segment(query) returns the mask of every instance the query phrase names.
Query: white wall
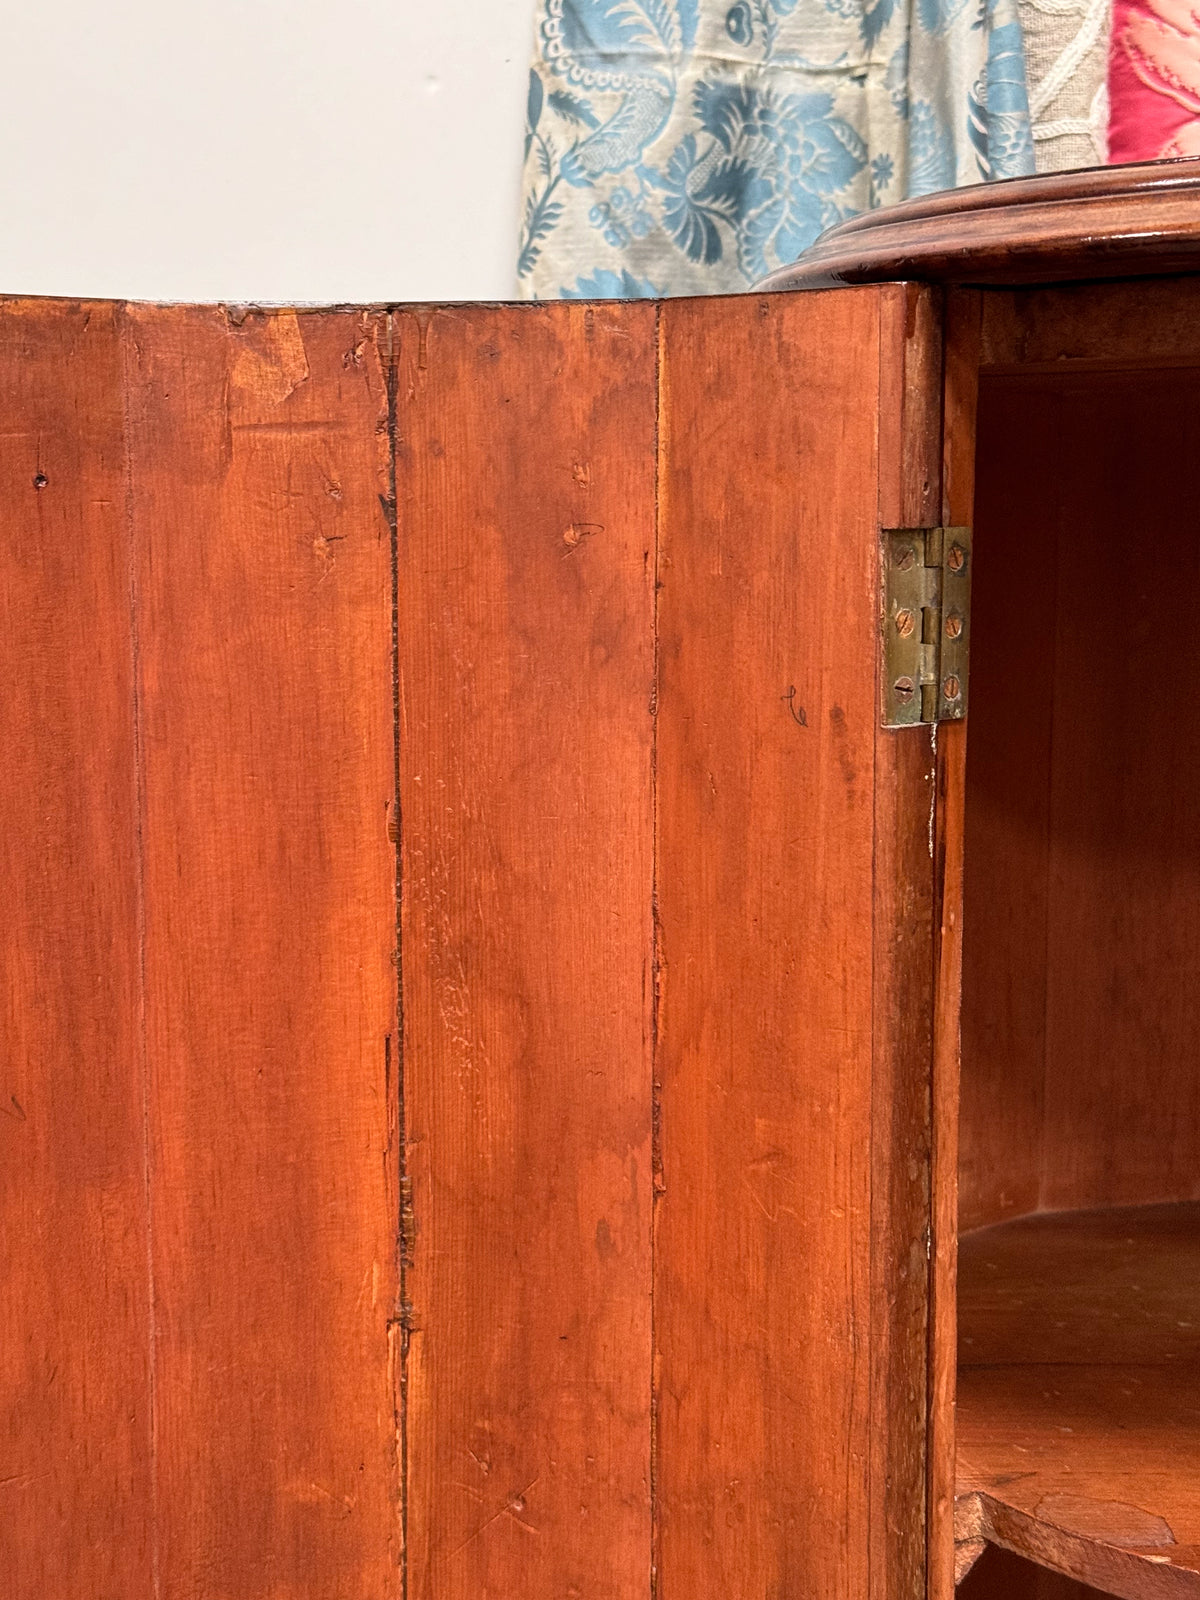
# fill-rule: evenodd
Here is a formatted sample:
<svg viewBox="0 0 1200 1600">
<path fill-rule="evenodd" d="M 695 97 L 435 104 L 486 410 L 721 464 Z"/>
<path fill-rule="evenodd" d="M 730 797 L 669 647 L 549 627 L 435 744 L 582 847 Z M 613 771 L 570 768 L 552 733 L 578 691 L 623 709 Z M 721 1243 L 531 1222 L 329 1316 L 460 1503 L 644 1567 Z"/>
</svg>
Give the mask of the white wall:
<svg viewBox="0 0 1200 1600">
<path fill-rule="evenodd" d="M 513 290 L 521 140 L 534 13 L 533 0 L 143 0 L 0 0 L 0 292 L 123 298 L 336 301 L 509 298 Z"/>
</svg>

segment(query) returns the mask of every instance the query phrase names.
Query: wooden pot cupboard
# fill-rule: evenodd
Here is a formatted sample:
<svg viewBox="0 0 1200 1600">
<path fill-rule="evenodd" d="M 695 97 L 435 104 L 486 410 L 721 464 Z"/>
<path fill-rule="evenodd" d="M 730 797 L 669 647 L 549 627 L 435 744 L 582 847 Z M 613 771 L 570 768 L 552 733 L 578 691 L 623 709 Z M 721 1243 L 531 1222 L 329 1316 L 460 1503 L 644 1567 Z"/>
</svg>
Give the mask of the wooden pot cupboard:
<svg viewBox="0 0 1200 1600">
<path fill-rule="evenodd" d="M 942 1600 L 1177 1600 L 1200 1592 L 1200 160 L 960 190 L 846 223 L 758 295 L 705 301 L 299 310 L 8 300 L 0 304 L 3 1010 L 0 1092 L 0 1588 L 10 1600 Z"/>
</svg>

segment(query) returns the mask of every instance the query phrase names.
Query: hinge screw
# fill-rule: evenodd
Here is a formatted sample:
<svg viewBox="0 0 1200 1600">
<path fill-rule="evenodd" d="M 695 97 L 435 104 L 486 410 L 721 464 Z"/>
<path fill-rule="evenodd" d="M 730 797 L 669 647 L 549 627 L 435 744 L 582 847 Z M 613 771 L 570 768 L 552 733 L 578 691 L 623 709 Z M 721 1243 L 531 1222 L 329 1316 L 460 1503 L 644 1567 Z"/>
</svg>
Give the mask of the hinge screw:
<svg viewBox="0 0 1200 1600">
<path fill-rule="evenodd" d="M 894 565 L 898 570 L 907 571 L 912 567 L 915 561 L 915 550 L 910 546 L 903 546 L 896 550 L 894 558 Z"/>
<path fill-rule="evenodd" d="M 902 609 L 896 614 L 895 625 L 898 632 L 902 637 L 909 637 L 915 629 L 915 618 L 913 612 L 908 609 Z"/>
<path fill-rule="evenodd" d="M 945 678 L 943 689 L 945 698 L 949 701 L 957 701 L 961 695 L 961 684 L 959 678 L 953 674 Z"/>
<path fill-rule="evenodd" d="M 901 677 L 894 683 L 894 692 L 897 703 L 906 704 L 913 698 L 915 687 L 913 680 L 908 677 Z"/>
<path fill-rule="evenodd" d="M 962 571 L 966 562 L 966 552 L 960 544 L 954 543 L 951 547 L 947 557 L 947 565 L 952 572 L 958 573 Z"/>
<path fill-rule="evenodd" d="M 945 623 L 945 635 L 951 639 L 957 639 L 961 636 L 963 629 L 963 622 L 961 616 L 956 613 L 952 613 L 947 616 Z"/>
</svg>

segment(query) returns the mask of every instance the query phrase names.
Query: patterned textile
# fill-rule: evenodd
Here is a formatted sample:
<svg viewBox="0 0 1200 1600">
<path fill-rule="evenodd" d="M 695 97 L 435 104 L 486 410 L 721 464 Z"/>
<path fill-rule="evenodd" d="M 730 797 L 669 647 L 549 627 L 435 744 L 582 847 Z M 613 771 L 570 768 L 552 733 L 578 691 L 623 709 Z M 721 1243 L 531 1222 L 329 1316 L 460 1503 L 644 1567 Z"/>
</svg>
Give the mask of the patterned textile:
<svg viewBox="0 0 1200 1600">
<path fill-rule="evenodd" d="M 1195 0 L 1114 0 L 1112 37 L 1109 64 L 1110 119 L 1109 128 L 1109 160 L 1114 163 L 1200 154 L 1200 9 Z"/>
<path fill-rule="evenodd" d="M 1107 76 L 1112 0 L 1017 0 L 1023 35 L 1036 164 L 1039 173 L 1103 164 L 1107 158 L 1108 91 Z"/>
<path fill-rule="evenodd" d="M 774 267 L 791 262 L 823 230 L 870 207 L 960 184 L 1034 171 L 1020 26 L 1013 0 L 538 0 L 538 47 L 530 84 L 518 284 L 523 297 L 630 297 L 743 291 Z"/>
</svg>

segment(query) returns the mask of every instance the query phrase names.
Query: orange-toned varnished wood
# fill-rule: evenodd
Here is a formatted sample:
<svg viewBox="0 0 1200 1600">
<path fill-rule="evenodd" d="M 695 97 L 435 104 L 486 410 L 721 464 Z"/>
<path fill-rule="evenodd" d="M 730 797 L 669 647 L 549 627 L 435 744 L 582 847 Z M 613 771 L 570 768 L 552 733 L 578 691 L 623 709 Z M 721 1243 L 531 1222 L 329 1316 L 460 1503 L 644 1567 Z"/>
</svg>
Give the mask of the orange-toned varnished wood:
<svg viewBox="0 0 1200 1600">
<path fill-rule="evenodd" d="M 929 807 L 932 764 L 906 751 L 881 748 L 876 664 L 879 517 L 922 505 L 891 408 L 880 445 L 880 357 L 904 361 L 905 292 L 667 304 L 662 313 L 657 900 L 661 959 L 658 1069 L 661 1172 L 655 1235 L 657 1581 L 660 1600 L 688 1600 L 699 1594 L 873 1596 L 919 1594 L 924 1494 L 924 1351 L 912 1349 L 909 1311 L 926 1293 L 925 1232 L 908 1232 L 925 1199 L 932 972 L 932 861 L 898 827 Z M 747 407 L 736 380 L 749 369 L 771 372 L 772 404 Z M 923 377 L 912 373 L 912 404 L 934 438 L 921 468 L 936 462 L 936 418 Z"/>
<path fill-rule="evenodd" d="M 396 317 L 405 1121 L 415 1229 L 407 1289 L 412 1329 L 408 1371 L 409 1593 L 413 1600 L 644 1595 L 650 1583 L 653 888 L 653 788 L 656 357 L 656 308 L 560 306 L 411 312 Z"/>
<path fill-rule="evenodd" d="M 6 1309 L 0 1343 L 0 1473 L 3 1587 L 10 1600 L 153 1595 L 152 1440 L 143 1069 L 139 1023 L 140 957 L 133 697 L 119 318 L 114 308 L 10 301 L 0 313 L 0 533 L 4 554 L 0 601 L 4 781 L 0 788 L 0 843 L 3 1072 L 0 1076 L 0 1272 Z"/>
<path fill-rule="evenodd" d="M 354 1600 L 396 1592 L 400 1554 L 396 1425 L 389 1365 L 389 1325 L 396 1312 L 396 1234 L 394 890 L 387 812 L 394 793 L 389 526 L 379 503 L 387 406 L 381 319 L 358 313 L 254 313 L 237 322 L 218 310 L 131 308 L 125 315 L 127 493 L 121 510 L 130 528 L 143 892 L 143 998 L 152 1296 L 155 1492 L 139 1515 L 157 1526 L 158 1594 L 221 1596 L 223 1600 Z"/>
<path fill-rule="evenodd" d="M 933 283 L 996 285 L 1126 277 L 1194 271 L 1200 258 L 1200 158 L 1066 172 L 952 189 L 865 213 L 825 233 L 797 262 L 774 273 L 762 287 L 780 290 L 909 279 Z"/>
<path fill-rule="evenodd" d="M 936 945 L 931 1127 L 931 1203 L 929 1343 L 929 1483 L 928 1592 L 933 1600 L 951 1600 L 955 1581 L 954 1497 L 955 1493 L 954 1421 L 956 1314 L 955 1287 L 958 1230 L 959 1090 L 961 1055 L 962 909 L 964 857 L 964 792 L 968 723 L 947 724 L 938 729 L 935 801 L 931 829 L 935 868 Z M 944 295 L 942 473 L 941 521 L 948 525 L 970 525 L 973 509 L 980 317 L 979 295 L 973 290 L 956 290 Z"/>
<path fill-rule="evenodd" d="M 1126 1600 L 1200 1594 L 1200 1296 L 1200 1204 L 1041 1215 L 965 1234 L 960 1255 L 959 1492 L 963 1521 L 977 1523 L 987 1539 Z"/>
<path fill-rule="evenodd" d="M 21 1522 L 5 1575 L 18 1600 L 401 1600 L 690 1600 L 699 1595 L 925 1600 L 931 1471 L 930 1279 L 935 916 L 954 900 L 954 844 L 934 818 L 935 754 L 929 731 L 879 727 L 879 525 L 936 521 L 942 505 L 940 315 L 936 292 L 888 285 L 828 296 L 360 313 L 25 305 L 0 310 L 0 365 L 14 394 L 4 466 L 10 782 L 0 800 L 11 914 L 6 930 L 4 1264 L 18 1297 L 0 1367 L 11 1419 L 3 1487 Z M 766 365 L 770 396 L 748 406 L 745 381 Z M 947 921 L 939 970 L 949 986 L 955 933 Z"/>
<path fill-rule="evenodd" d="M 939 1459 L 931 1323 L 937 1296 L 924 1239 L 930 1226 L 932 1166 L 935 1159 L 930 1076 L 936 996 L 930 994 L 930 935 L 937 918 L 938 874 L 923 816 L 936 768 L 934 740 L 926 729 L 901 734 L 878 727 L 874 744 L 876 772 L 872 1133 L 873 1411 L 873 1473 L 886 1492 L 875 1496 L 870 1537 L 875 1580 L 886 1573 L 890 1594 L 924 1596 L 938 1544 L 934 1531 L 932 1462 Z M 939 291 L 912 285 L 883 295 L 880 306 L 879 526 L 929 526 L 942 519 L 943 299 Z M 952 1484 L 947 1472 L 947 1514 L 952 1516 Z M 946 1251 L 953 1260 L 953 1218 Z"/>
<path fill-rule="evenodd" d="M 1200 672 L 1200 646 L 1192 621 L 1200 594 L 1192 511 L 1200 492 L 1200 438 L 1193 369 L 1071 372 L 983 373 L 980 413 L 972 664 L 971 756 L 968 764 L 962 1113 L 962 1208 L 965 1227 L 1034 1209 L 1200 1198 L 1200 1080 L 1191 1067 L 1200 1018 L 1193 953 L 1200 938 L 1197 841 L 1200 816 L 1194 713 L 1186 690 Z"/>
<path fill-rule="evenodd" d="M 9 302 L 0 307 L 0 356 L 9 398 L 4 490 L 5 811 L 4 1276 L 10 1300 L 2 1370 L 5 1393 L 5 1592 L 19 1599 L 192 1595 L 252 1600 L 395 1593 L 400 1559 L 399 1472 L 388 1328 L 396 1309 L 396 1233 L 394 892 L 387 809 L 394 792 L 389 528 L 379 503 L 386 392 L 380 318 L 350 313 L 225 315 L 222 311 Z"/>
</svg>

